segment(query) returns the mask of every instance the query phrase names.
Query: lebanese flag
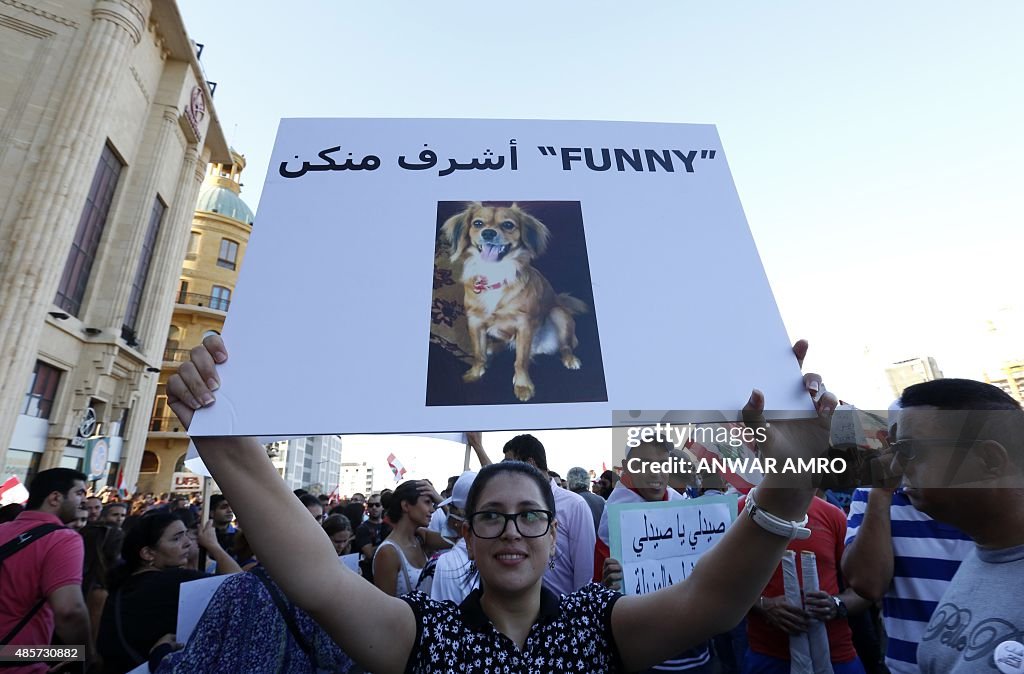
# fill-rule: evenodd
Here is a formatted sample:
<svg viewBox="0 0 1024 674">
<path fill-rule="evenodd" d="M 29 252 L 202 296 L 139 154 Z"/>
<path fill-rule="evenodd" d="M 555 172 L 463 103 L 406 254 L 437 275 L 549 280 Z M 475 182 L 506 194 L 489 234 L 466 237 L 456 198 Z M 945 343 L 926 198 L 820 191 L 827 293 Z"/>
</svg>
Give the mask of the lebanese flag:
<svg viewBox="0 0 1024 674">
<path fill-rule="evenodd" d="M 124 488 L 123 483 L 124 471 L 123 473 L 123 467 L 119 469 L 117 480 L 117 492 L 120 499 L 126 499 L 128 496 L 127 490 Z"/>
<path fill-rule="evenodd" d="M 0 487 L 0 506 L 6 505 L 14 503 L 23 504 L 28 500 L 29 495 L 28 491 L 16 476 L 10 476 Z"/>
<path fill-rule="evenodd" d="M 402 477 L 406 474 L 406 470 L 402 464 L 393 453 L 390 453 L 386 460 L 394 475 L 396 483 L 401 481 Z"/>
</svg>

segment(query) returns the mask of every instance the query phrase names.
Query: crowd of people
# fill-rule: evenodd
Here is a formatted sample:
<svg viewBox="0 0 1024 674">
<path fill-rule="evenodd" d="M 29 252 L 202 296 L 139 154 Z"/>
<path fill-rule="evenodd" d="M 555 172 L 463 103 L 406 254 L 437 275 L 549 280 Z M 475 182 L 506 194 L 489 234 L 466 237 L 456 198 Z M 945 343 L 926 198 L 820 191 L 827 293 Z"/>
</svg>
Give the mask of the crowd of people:
<svg viewBox="0 0 1024 674">
<path fill-rule="evenodd" d="M 114 490 L 87 493 L 85 475 L 63 467 L 42 471 L 32 479 L 25 508 L 6 506 L 0 516 L 0 628 L 4 644 L 83 644 L 92 671 L 127 672 L 141 666 L 151 672 L 559 672 L 670 671 L 694 674 L 799 671 L 802 643 L 824 644 L 826 657 L 807 672 L 1011 672 L 1024 663 L 1024 411 L 995 386 L 950 378 L 907 388 L 892 411 L 887 439 L 892 483 L 840 493 L 765 478 L 753 491 L 741 493 L 713 473 L 693 479 L 629 470 L 629 463 L 595 476 L 583 467 L 570 467 L 564 479 L 551 470 L 545 446 L 533 435 L 518 435 L 502 447 L 502 461 L 493 463 L 478 433 L 467 434 L 481 468 L 452 477 L 439 493 L 428 481 L 408 480 L 390 491 L 337 499 L 287 489 L 254 438 L 202 438 L 195 442 L 223 492 L 210 497 L 208 521 L 201 523 L 202 497 L 145 494 L 122 502 Z M 642 596 L 623 596 L 623 567 L 611 548 L 608 506 L 679 501 L 728 492 L 737 493 L 738 517 L 683 582 Z M 834 399 L 812 374 L 805 379 L 820 416 L 808 421 L 775 424 L 761 451 L 779 456 L 810 456 L 825 451 Z M 207 356 L 194 359 L 168 386 L 172 406 L 187 426 L 227 353 L 219 339 L 212 339 Z M 215 574 L 227 576 L 184 645 L 175 635 L 180 585 Z M 812 560 L 817 589 L 796 597 L 787 592 L 783 559 L 790 553 Z M 643 442 L 626 457 L 663 462 L 675 449 L 657 442 Z M 743 414 L 746 424 L 763 424 L 764 402 L 756 390 Z M 46 664 L 11 670 L 47 672 Z"/>
</svg>

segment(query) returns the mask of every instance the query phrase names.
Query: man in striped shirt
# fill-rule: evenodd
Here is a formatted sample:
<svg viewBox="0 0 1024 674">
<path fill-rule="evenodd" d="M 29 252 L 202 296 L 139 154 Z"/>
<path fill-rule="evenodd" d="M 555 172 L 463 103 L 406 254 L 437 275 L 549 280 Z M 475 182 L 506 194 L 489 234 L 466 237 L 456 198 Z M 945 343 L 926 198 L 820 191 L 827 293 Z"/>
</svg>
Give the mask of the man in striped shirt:
<svg viewBox="0 0 1024 674">
<path fill-rule="evenodd" d="M 869 489 L 857 489 L 854 493 L 848 518 L 845 553 L 842 562 L 843 574 L 852 588 L 863 597 L 883 602 L 883 613 L 887 639 L 886 665 L 893 674 L 914 674 L 918 672 L 916 653 L 922 635 L 938 603 L 961 562 L 975 546 L 970 538 L 954 527 L 937 521 L 915 508 L 901 491 L 881 487 Z"/>
</svg>

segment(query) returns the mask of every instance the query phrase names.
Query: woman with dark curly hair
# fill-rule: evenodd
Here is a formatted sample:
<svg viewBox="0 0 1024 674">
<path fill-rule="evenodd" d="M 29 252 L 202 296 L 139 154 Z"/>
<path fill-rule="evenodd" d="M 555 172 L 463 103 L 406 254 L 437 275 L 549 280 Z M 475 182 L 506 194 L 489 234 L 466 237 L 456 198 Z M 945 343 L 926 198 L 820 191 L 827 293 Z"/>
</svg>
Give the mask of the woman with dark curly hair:
<svg viewBox="0 0 1024 674">
<path fill-rule="evenodd" d="M 156 512 L 142 517 L 126 535 L 122 548 L 123 564 L 111 571 L 108 586 L 110 593 L 101 619 L 97 644 L 107 672 L 127 672 L 147 660 L 150 651 L 161 638 L 176 631 L 179 587 L 181 583 L 206 577 L 205 573 L 185 568 L 192 544 L 184 522 L 180 518 L 166 512 Z M 240 572 L 238 565 L 217 543 L 215 531 L 210 521 L 199 533 L 198 542 L 218 564 L 218 570 L 224 573 Z"/>
</svg>

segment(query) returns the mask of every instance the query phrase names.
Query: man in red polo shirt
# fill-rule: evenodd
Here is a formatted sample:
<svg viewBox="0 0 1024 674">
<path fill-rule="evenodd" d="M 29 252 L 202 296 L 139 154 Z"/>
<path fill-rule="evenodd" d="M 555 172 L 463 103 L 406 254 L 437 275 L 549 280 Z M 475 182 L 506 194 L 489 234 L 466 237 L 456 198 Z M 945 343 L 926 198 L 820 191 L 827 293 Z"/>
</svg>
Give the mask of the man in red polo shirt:
<svg viewBox="0 0 1024 674">
<path fill-rule="evenodd" d="M 36 539 L 4 559 L 0 568 L 0 642 L 11 645 L 49 646 L 56 628 L 64 644 L 86 646 L 88 658 L 91 654 L 90 623 L 81 588 L 84 554 L 82 538 L 78 533 L 63 526 L 75 518 L 85 499 L 85 474 L 66 468 L 55 468 L 38 473 L 30 484 L 26 509 L 15 520 L 0 525 L 0 547 L 41 525 L 56 525 L 60 527 Z M 6 670 L 23 673 L 46 672 L 49 667 L 45 662 Z"/>
<path fill-rule="evenodd" d="M 748 651 L 743 670 L 744 674 L 763 674 L 788 673 L 790 669 L 789 635 L 807 632 L 810 620 L 819 620 L 825 623 L 833 669 L 836 674 L 863 674 L 865 670 L 857 657 L 846 615 L 866 610 L 870 603 L 849 589 L 839 592 L 840 563 L 844 547 L 846 528 L 846 517 L 844 511 L 816 496 L 808 508 L 808 527 L 812 533 L 806 540 L 793 540 L 787 547 L 799 556 L 802 551 L 814 552 L 816 560 L 820 591 L 813 593 L 804 593 L 804 606 L 794 606 L 785 601 L 781 563 L 748 616 Z M 802 571 L 798 560 L 797 573 L 803 588 Z M 745 497 L 737 504 L 741 512 L 745 504 Z"/>
</svg>

